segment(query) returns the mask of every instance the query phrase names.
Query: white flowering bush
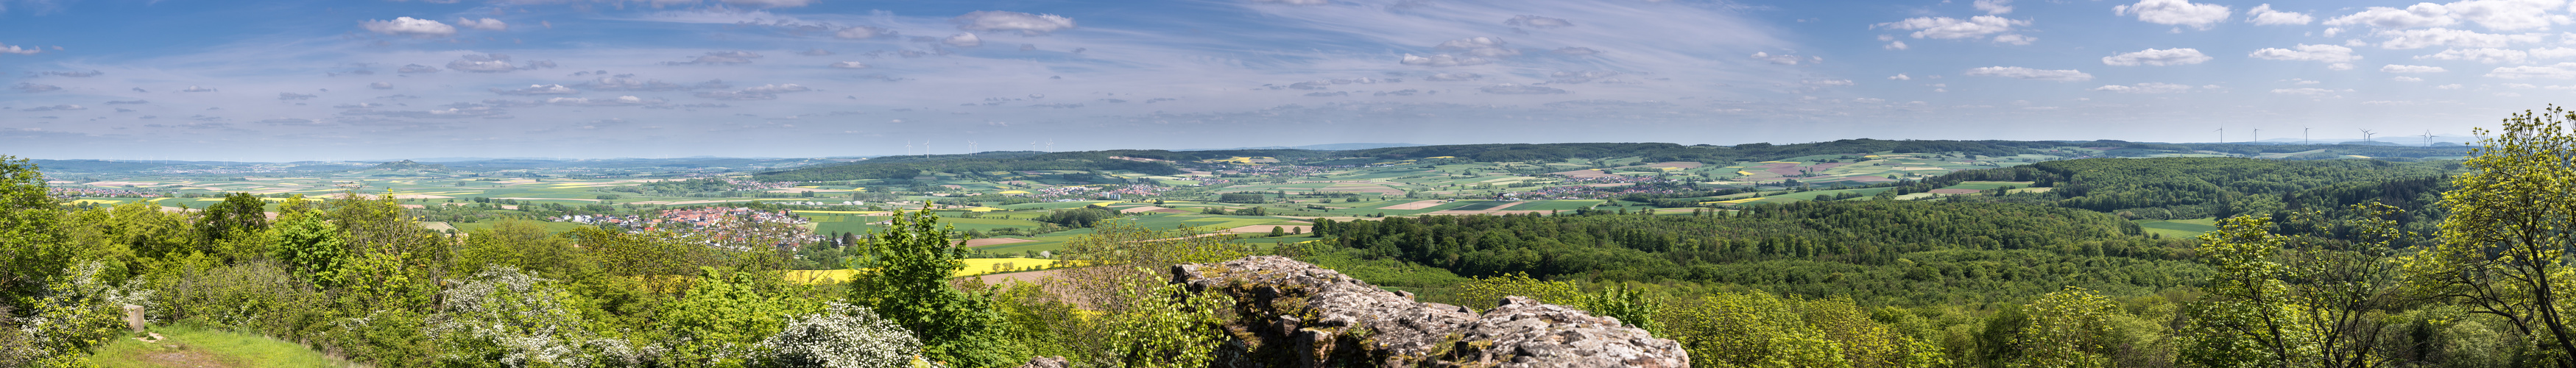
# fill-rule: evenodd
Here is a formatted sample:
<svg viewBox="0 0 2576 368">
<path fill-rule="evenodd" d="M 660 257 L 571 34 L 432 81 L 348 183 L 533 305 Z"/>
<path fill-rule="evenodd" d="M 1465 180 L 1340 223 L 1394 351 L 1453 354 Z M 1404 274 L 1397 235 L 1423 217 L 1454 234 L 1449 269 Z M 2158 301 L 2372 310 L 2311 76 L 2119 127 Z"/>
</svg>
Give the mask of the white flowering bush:
<svg viewBox="0 0 2576 368">
<path fill-rule="evenodd" d="M 123 304 L 147 305 L 152 293 L 130 281 L 128 286 L 112 284 L 99 279 L 99 273 L 105 268 L 101 263 L 87 262 L 73 267 L 64 274 L 48 281 L 45 296 L 29 298 L 26 302 L 36 307 L 32 316 L 0 325 L 15 330 L 6 332 L 9 336 L 0 338 L 8 346 L 0 348 L 0 362 L 13 366 L 42 367 L 89 367 L 84 358 L 90 349 L 104 344 L 122 330 Z"/>
<path fill-rule="evenodd" d="M 589 324 L 577 311 L 582 301 L 579 296 L 554 286 L 551 281 L 531 276 L 511 267 L 502 266 L 486 270 L 444 292 L 445 300 L 444 311 L 431 319 L 429 332 L 440 353 L 437 359 L 442 366 L 465 367 L 567 367 L 640 365 L 646 355 L 623 340 L 605 338 L 586 328 Z"/>
<path fill-rule="evenodd" d="M 909 367 L 921 350 L 921 344 L 910 332 L 880 317 L 870 309 L 836 302 L 829 303 L 824 313 L 799 316 L 791 320 L 783 330 L 761 342 L 760 348 L 772 354 L 769 360 L 772 366 L 786 367 L 874 368 Z"/>
</svg>

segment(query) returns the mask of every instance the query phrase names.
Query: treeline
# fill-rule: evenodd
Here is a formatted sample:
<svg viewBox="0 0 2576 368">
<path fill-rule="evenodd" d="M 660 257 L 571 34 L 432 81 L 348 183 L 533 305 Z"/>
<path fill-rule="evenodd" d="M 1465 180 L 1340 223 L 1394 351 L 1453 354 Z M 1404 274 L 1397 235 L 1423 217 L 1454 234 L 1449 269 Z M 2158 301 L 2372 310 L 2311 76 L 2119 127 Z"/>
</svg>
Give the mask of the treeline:
<svg viewBox="0 0 2576 368">
<path fill-rule="evenodd" d="M 1044 170 L 1124 171 L 1155 175 L 1171 175 L 1185 172 L 1171 163 L 1109 158 L 1114 156 L 1172 161 L 1189 161 L 1250 155 L 1270 157 L 1293 155 L 1314 155 L 1323 151 L 1285 150 L 1226 151 L 1200 151 L 1178 152 L 1155 150 L 1112 150 L 1050 153 L 1026 152 L 994 152 L 960 155 L 926 155 L 881 157 L 848 164 L 816 166 L 757 174 L 752 179 L 763 181 L 825 181 L 867 179 L 904 179 L 936 173 L 980 175 L 985 172 Z"/>
<path fill-rule="evenodd" d="M 2137 294 L 2186 284 L 2208 271 L 2190 262 L 2189 243 L 2176 239 L 2150 239 L 2132 222 L 2097 212 L 2026 204 L 1895 201 L 1797 202 L 1738 212 L 1706 211 L 1690 216 L 1621 215 L 1617 214 L 1390 217 L 1375 221 L 1319 222 L 1316 231 L 1372 258 L 1404 260 L 1473 276 L 1526 274 L 1538 277 L 1618 281 L 1681 280 L 1745 285 L 1767 290 L 1815 295 L 1851 295 L 1867 303 L 1908 305 L 1974 301 L 2018 300 L 2072 285 Z"/>
<path fill-rule="evenodd" d="M 2010 156 L 2029 152 L 2033 149 L 2067 145 L 2059 142 L 1899 140 L 1847 139 L 1827 142 L 1777 145 L 1766 143 L 1754 143 L 1731 146 L 1693 145 L 1687 146 L 1669 143 L 1568 143 L 1546 144 L 1479 144 L 1401 147 L 1343 151 L 1338 154 L 1391 159 L 1415 159 L 1428 157 L 1451 156 L 1487 162 L 1552 161 L 1625 157 L 1644 157 L 1648 162 L 1687 161 L 1714 163 L 1775 160 L 1809 155 L 1878 152 L 1915 153 L 1950 152 L 1986 156 Z"/>
<path fill-rule="evenodd" d="M 2356 218 L 2349 206 L 2366 203 L 2393 205 L 2408 215 L 2398 221 L 2401 228 L 2420 233 L 2430 232 L 2442 212 L 2434 209 L 2447 185 L 2449 175 L 2464 169 L 2457 161 L 2393 162 L 2374 160 L 2338 160 L 2292 161 L 2239 158 L 2107 158 L 2053 161 L 2006 168 L 1963 171 L 1900 186 L 1892 194 L 1919 193 L 1967 181 L 2028 181 L 2049 191 L 1957 197 L 1958 201 L 2028 203 L 2098 211 L 2134 219 L 2179 219 L 2218 218 L 2249 215 L 2275 220 L 2293 234 L 2321 234 L 2336 238 L 2351 239 L 2352 228 L 2333 224 Z M 2309 221 L 2291 221 L 2312 211 L 2317 218 Z"/>
</svg>

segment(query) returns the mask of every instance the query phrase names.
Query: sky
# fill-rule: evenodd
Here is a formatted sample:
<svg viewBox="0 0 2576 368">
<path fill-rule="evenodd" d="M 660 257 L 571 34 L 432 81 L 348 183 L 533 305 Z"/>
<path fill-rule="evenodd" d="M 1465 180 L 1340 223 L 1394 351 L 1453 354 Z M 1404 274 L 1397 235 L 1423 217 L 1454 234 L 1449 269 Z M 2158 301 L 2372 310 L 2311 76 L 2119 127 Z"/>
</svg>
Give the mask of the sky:
<svg viewBox="0 0 2576 368">
<path fill-rule="evenodd" d="M 2517 112 L 2564 102 L 2576 87 L 2576 5 L 2563 0 L 2376 1 L 2022 0 L 1919 1 L 1379 0 L 864 1 L 854 0 L 464 0 L 418 1 L 0 0 L 0 76 L 0 155 L 41 158 L 273 161 L 437 157 L 822 157 L 1022 150 L 1183 149 L 1377 142 L 1432 144 L 1577 142 L 1792 143 L 1850 139 L 2130 140 L 2168 142 L 2350 140 L 2372 130 L 2380 140 L 2418 144 L 2424 135 L 2464 136 Z"/>
</svg>

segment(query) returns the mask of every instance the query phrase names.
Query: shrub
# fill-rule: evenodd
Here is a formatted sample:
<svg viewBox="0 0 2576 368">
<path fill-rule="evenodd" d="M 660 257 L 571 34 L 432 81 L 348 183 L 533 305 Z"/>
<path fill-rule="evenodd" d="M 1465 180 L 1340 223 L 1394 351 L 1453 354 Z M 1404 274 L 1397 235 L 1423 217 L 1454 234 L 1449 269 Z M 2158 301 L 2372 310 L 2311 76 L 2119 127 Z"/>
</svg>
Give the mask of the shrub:
<svg viewBox="0 0 2576 368">
<path fill-rule="evenodd" d="M 50 279 L 45 289 L 46 295 L 30 298 L 21 302 L 35 307 L 31 316 L 9 324 L 12 336 L 0 338 L 10 343 L 10 347 L 0 348 L 0 362 L 12 366 L 41 367 L 85 367 L 90 365 L 85 359 L 89 350 L 115 337 L 124 326 L 121 322 L 123 304 L 147 304 L 152 292 L 133 285 L 115 285 L 101 281 L 98 276 L 105 267 L 98 262 L 87 262 L 76 266 Z"/>
<path fill-rule="evenodd" d="M 446 297 L 445 310 L 432 318 L 428 331 L 441 354 L 436 358 L 442 366 L 458 367 L 601 366 L 639 366 L 645 357 L 624 340 L 602 337 L 586 328 L 590 324 L 578 311 L 590 308 L 586 300 L 554 285 L 553 281 L 531 276 L 511 267 L 501 266 L 488 269 L 442 293 Z"/>
<path fill-rule="evenodd" d="M 761 350 L 770 352 L 769 362 L 771 366 L 786 367 L 878 368 L 885 367 L 907 367 L 921 351 L 921 343 L 907 331 L 887 320 L 880 318 L 869 308 L 834 302 L 828 303 L 824 312 L 796 317 L 780 331 L 760 343 Z"/>
</svg>

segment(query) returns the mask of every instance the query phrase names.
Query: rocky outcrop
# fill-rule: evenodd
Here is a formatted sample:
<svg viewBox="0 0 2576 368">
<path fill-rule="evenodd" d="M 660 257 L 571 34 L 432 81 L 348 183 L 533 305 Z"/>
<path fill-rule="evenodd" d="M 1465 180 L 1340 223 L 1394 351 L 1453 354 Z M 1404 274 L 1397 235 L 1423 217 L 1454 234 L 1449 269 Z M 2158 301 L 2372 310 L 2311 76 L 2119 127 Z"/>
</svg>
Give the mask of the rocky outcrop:
<svg viewBox="0 0 2576 368">
<path fill-rule="evenodd" d="M 1337 272 L 1283 257 L 1257 256 L 1219 263 L 1177 265 L 1171 270 L 1173 282 L 1186 284 L 1194 292 L 1220 292 L 1235 298 L 1238 322 L 1227 327 L 1241 349 L 1221 349 L 1246 352 L 1224 358 L 1258 366 L 1334 367 L 1341 366 L 1434 367 L 1689 367 L 1689 358 L 1677 342 L 1651 337 L 1646 331 L 1564 306 L 1546 304 L 1515 296 L 1502 301 L 1498 307 L 1481 314 L 1460 306 L 1415 301 L 1409 293 L 1385 291 Z"/>
</svg>

